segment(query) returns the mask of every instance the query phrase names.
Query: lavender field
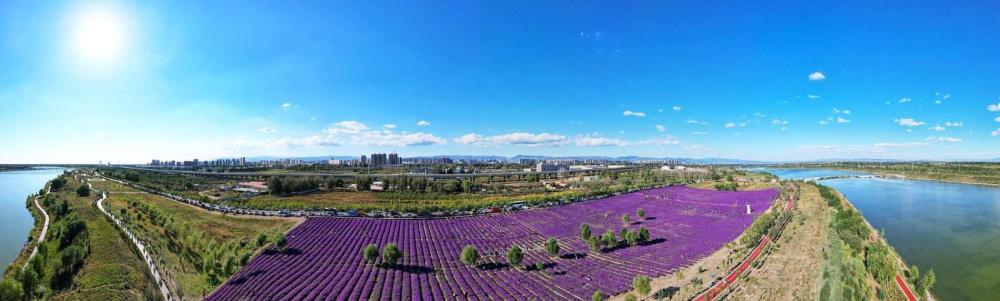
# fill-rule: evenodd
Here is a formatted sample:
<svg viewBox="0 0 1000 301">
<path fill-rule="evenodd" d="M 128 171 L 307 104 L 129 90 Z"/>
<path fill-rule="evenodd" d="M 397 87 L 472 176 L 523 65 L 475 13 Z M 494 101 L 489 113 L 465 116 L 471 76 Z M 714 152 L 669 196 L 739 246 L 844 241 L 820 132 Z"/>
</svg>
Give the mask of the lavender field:
<svg viewBox="0 0 1000 301">
<path fill-rule="evenodd" d="M 284 253 L 269 252 L 258 256 L 206 299 L 211 300 L 523 300 L 531 298 L 542 300 L 569 300 L 588 299 L 595 290 L 613 294 L 631 289 L 631 279 L 637 275 L 661 276 L 711 253 L 737 237 L 777 196 L 777 189 L 756 191 L 724 192 L 673 186 L 564 206 L 482 216 L 444 219 L 400 220 L 357 218 L 311 218 L 289 233 L 287 249 Z M 607 230 L 649 228 L 650 241 L 644 244 L 601 252 L 591 252 L 578 231 L 582 223 L 588 223 L 596 236 Z M 370 242 L 381 246 L 396 242 L 405 254 L 397 268 L 384 268 L 364 262 L 360 250 Z M 545 270 L 539 271 L 507 267 L 506 251 L 514 243 L 525 250 L 524 264 L 545 263 Z M 480 267 L 468 267 L 460 261 L 459 255 L 464 245 L 474 245 L 483 256 Z M 562 248 L 559 258 L 550 258 L 543 245 L 548 237 L 556 237 Z M 647 218 L 639 221 L 635 214 L 637 208 L 644 208 Z M 627 227 L 621 220 L 622 214 L 629 214 L 633 221 Z M 747 204 L 754 210 L 752 216 L 746 213 Z"/>
</svg>

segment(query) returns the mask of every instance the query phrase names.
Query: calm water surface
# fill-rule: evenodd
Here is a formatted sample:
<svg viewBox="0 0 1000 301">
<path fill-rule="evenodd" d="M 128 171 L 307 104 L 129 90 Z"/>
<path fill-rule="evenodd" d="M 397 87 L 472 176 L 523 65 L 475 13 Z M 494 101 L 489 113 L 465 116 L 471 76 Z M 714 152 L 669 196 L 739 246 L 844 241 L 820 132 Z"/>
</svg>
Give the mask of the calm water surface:
<svg viewBox="0 0 1000 301">
<path fill-rule="evenodd" d="M 34 220 L 25 206 L 25 200 L 30 194 L 38 192 L 48 180 L 52 179 L 63 172 L 63 168 L 39 168 L 28 170 L 0 172 L 0 222 L 0 260 L 0 271 L 4 270 L 18 254 L 26 241 L 30 232 L 34 225 Z"/>
<path fill-rule="evenodd" d="M 1000 300 L 1000 186 L 973 185 L 919 180 L 879 179 L 838 179 L 821 182 L 842 192 L 876 228 L 883 229 L 889 242 L 908 263 L 918 265 L 923 273 L 930 269 L 935 271 L 938 281 L 932 292 L 942 300 Z M 781 177 L 793 179 L 843 174 L 843 171 L 821 170 L 765 170 Z"/>
</svg>

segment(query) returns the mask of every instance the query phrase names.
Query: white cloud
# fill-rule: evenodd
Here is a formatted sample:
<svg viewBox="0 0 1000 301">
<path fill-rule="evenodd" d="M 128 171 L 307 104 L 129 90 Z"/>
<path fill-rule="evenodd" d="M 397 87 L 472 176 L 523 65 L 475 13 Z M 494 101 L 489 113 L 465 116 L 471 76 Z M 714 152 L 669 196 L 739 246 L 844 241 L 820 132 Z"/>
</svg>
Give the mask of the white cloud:
<svg viewBox="0 0 1000 301">
<path fill-rule="evenodd" d="M 421 120 L 417 122 L 416 125 L 424 127 L 426 126 L 430 126 L 431 124 L 430 122 L 423 120 Z"/>
<path fill-rule="evenodd" d="M 946 130 L 946 128 L 939 125 L 936 125 L 927 129 L 938 132 Z"/>
<path fill-rule="evenodd" d="M 707 135 L 708 133 L 709 132 L 701 131 L 695 131 L 691 132 L 691 134 L 696 135 Z"/>
<path fill-rule="evenodd" d="M 522 132 L 515 132 L 506 134 L 491 136 L 484 136 L 472 133 L 453 139 L 457 143 L 478 146 L 516 145 L 533 147 L 536 146 L 557 146 L 569 143 L 570 139 L 564 135 L 545 133 L 538 134 Z"/>
<path fill-rule="evenodd" d="M 627 110 L 623 112 L 624 117 L 625 116 L 644 117 L 647 115 L 643 112 L 638 112 Z"/>
<path fill-rule="evenodd" d="M 1000 128 L 997 129 L 991 132 L 991 136 L 1000 136 Z"/>
<path fill-rule="evenodd" d="M 781 120 L 776 118 L 774 119 L 773 119 L 771 123 L 775 125 L 787 125 L 788 123 L 788 121 L 786 120 Z"/>
<path fill-rule="evenodd" d="M 994 121 L 999 122 L 1000 122 L 1000 117 L 998 117 L 994 119 Z"/>
<path fill-rule="evenodd" d="M 735 128 L 736 126 L 736 124 L 732 122 L 731 122 L 724 124 L 725 128 Z"/>
<path fill-rule="evenodd" d="M 392 130 L 396 128 L 398 126 L 394 124 L 383 124 L 382 127 L 383 129 L 388 130 Z"/>
<path fill-rule="evenodd" d="M 821 97 L 818 95 L 809 94 L 808 96 L 807 94 L 807 98 L 811 99 L 815 100 L 813 99 L 818 99 Z"/>
<path fill-rule="evenodd" d="M 287 109 L 291 107 L 292 105 L 292 103 L 288 102 L 286 102 L 281 105 L 282 110 L 283 109 Z"/>
<path fill-rule="evenodd" d="M 925 124 L 925 122 L 918 121 L 912 118 L 902 118 L 900 119 L 894 119 L 894 123 L 895 122 L 902 126 L 912 127 L 921 126 Z"/>
<path fill-rule="evenodd" d="M 837 114 L 841 113 L 841 111 L 839 109 L 835 108 L 833 108 L 832 111 L 832 113 Z"/>
<path fill-rule="evenodd" d="M 674 106 L 671 108 L 675 111 L 681 111 L 682 109 L 682 107 L 680 106 Z"/>
<path fill-rule="evenodd" d="M 665 126 L 657 124 L 657 125 L 654 126 L 656 127 L 657 131 L 662 132 L 664 132 L 668 129 Z"/>
<path fill-rule="evenodd" d="M 574 137 L 574 143 L 578 146 L 626 146 L 631 144 L 627 141 L 619 139 L 603 137 L 598 135 L 583 135 L 581 136 Z"/>
<path fill-rule="evenodd" d="M 826 75 L 821 72 L 817 71 L 812 73 L 808 75 L 809 80 L 814 81 L 818 81 L 826 79 Z"/>
<path fill-rule="evenodd" d="M 828 125 L 828 122 L 824 120 L 821 120 L 817 122 L 819 125 Z"/>
<path fill-rule="evenodd" d="M 880 148 L 896 148 L 913 147 L 917 147 L 928 146 L 930 143 L 922 142 L 913 142 L 895 143 L 891 143 L 883 142 L 881 143 L 875 143 L 874 146 Z"/>
<path fill-rule="evenodd" d="M 664 136 L 662 137 L 658 137 L 652 138 L 645 140 L 639 142 L 639 144 L 653 145 L 657 146 L 672 145 L 677 145 L 682 143 L 673 136 Z"/>
<path fill-rule="evenodd" d="M 261 128 L 257 129 L 257 132 L 262 133 L 273 133 L 277 132 L 277 130 L 272 128 L 266 127 Z"/>
<path fill-rule="evenodd" d="M 708 122 L 705 122 L 692 119 L 691 120 L 690 118 L 686 120 L 685 123 L 690 124 L 707 125 L 708 125 Z"/>
<path fill-rule="evenodd" d="M 907 103 L 912 101 L 912 99 L 908 97 L 904 97 L 900 99 L 899 98 L 898 103 Z"/>
<path fill-rule="evenodd" d="M 1000 111 L 1000 103 L 996 103 L 998 104 L 991 104 L 987 106 L 987 109 L 992 112 L 995 112 Z"/>
<path fill-rule="evenodd" d="M 851 110 L 843 110 L 842 113 L 847 115 L 851 114 Z"/>
<path fill-rule="evenodd" d="M 757 118 L 761 118 L 766 117 L 766 115 L 762 113 L 754 113 L 753 116 L 755 116 Z"/>
<path fill-rule="evenodd" d="M 837 117 L 836 122 L 839 123 L 848 123 L 851 121 L 842 117 Z"/>
<path fill-rule="evenodd" d="M 950 137 L 938 136 L 932 136 L 927 138 L 926 137 L 926 141 L 935 141 L 948 142 L 955 143 L 960 142 L 963 140 L 959 138 Z"/>
<path fill-rule="evenodd" d="M 960 127 L 964 126 L 963 122 L 947 122 L 946 121 L 945 126 L 950 127 Z"/>
<path fill-rule="evenodd" d="M 331 125 L 331 126 L 323 131 L 325 135 L 324 140 L 335 141 L 342 144 L 351 144 L 369 146 L 409 146 L 432 145 L 440 145 L 446 143 L 445 139 L 432 134 L 420 132 L 414 133 L 402 132 L 404 133 L 393 133 L 386 128 L 386 131 L 371 130 L 367 125 L 357 121 L 343 121 Z"/>
</svg>

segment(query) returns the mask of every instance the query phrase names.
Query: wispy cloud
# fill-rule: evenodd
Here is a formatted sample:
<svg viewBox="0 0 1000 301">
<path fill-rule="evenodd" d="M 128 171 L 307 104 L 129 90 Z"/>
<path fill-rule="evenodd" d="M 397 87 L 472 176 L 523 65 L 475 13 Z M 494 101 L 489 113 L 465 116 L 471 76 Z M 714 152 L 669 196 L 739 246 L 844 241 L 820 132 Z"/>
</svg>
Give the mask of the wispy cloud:
<svg viewBox="0 0 1000 301">
<path fill-rule="evenodd" d="M 640 112 L 627 110 L 623 112 L 623 116 L 646 117 L 645 116 L 647 115 L 643 112 Z"/>
<path fill-rule="evenodd" d="M 286 102 L 281 105 L 282 110 L 283 109 L 287 109 L 291 107 L 292 105 L 292 103 L 288 102 Z"/>
<path fill-rule="evenodd" d="M 998 117 L 994 119 L 994 121 L 999 122 L 1000 122 L 1000 117 Z"/>
<path fill-rule="evenodd" d="M 732 122 L 729 122 L 724 125 L 725 128 L 735 128 L 736 126 L 736 124 Z"/>
<path fill-rule="evenodd" d="M 829 123 L 827 121 L 823 120 L 819 120 L 817 123 L 820 125 L 828 125 Z"/>
<path fill-rule="evenodd" d="M 350 144 L 366 146 L 407 146 L 440 145 L 446 143 L 445 139 L 429 133 L 418 132 L 414 133 L 405 132 L 399 133 L 392 132 L 393 127 L 385 127 L 380 131 L 371 129 L 366 125 L 357 121 L 343 121 L 334 124 L 322 131 L 325 135 L 324 139 L 344 144 Z"/>
<path fill-rule="evenodd" d="M 397 126 L 396 124 L 383 124 L 382 127 L 383 129 L 388 130 L 393 130 L 398 127 Z"/>
<path fill-rule="evenodd" d="M 423 127 L 430 126 L 431 124 L 430 122 L 423 120 L 421 120 L 417 122 L 416 125 Z"/>
<path fill-rule="evenodd" d="M 694 131 L 690 133 L 693 135 L 707 135 L 710 133 L 703 131 Z"/>
<path fill-rule="evenodd" d="M 837 123 L 848 123 L 851 121 L 842 117 L 837 117 L 836 120 Z"/>
<path fill-rule="evenodd" d="M 533 147 L 544 146 L 557 146 L 569 143 L 570 139 L 566 136 L 557 134 L 545 133 L 537 133 L 517 132 L 491 136 L 484 136 L 473 133 L 466 134 L 452 140 L 459 144 L 482 146 L 513 145 Z"/>
<path fill-rule="evenodd" d="M 664 132 L 668 129 L 663 125 L 657 124 L 655 126 L 658 132 Z"/>
<path fill-rule="evenodd" d="M 816 72 L 810 73 L 808 77 L 810 81 L 820 81 L 826 79 L 826 77 L 824 73 L 817 71 Z"/>
<path fill-rule="evenodd" d="M 898 103 L 908 103 L 912 101 L 912 99 L 908 97 L 903 97 L 898 100 Z"/>
<path fill-rule="evenodd" d="M 774 118 L 771 123 L 774 125 L 786 125 L 789 123 L 788 120 L 781 120 L 777 118 Z"/>
<path fill-rule="evenodd" d="M 700 121 L 693 119 L 690 118 L 686 120 L 685 123 L 690 124 L 707 125 L 709 124 L 706 122 Z"/>
<path fill-rule="evenodd" d="M 818 99 L 821 97 L 818 95 L 809 94 L 808 96 L 807 94 L 807 98 L 811 99 L 813 100 Z"/>
<path fill-rule="evenodd" d="M 273 133 L 277 132 L 277 130 L 273 128 L 268 127 L 265 127 L 257 129 L 257 132 L 262 133 Z"/>
<path fill-rule="evenodd" d="M 682 143 L 673 136 L 663 136 L 661 137 L 656 137 L 648 139 L 638 142 L 638 144 L 653 145 L 657 146 L 672 145 L 677 145 Z"/>
<path fill-rule="evenodd" d="M 682 109 L 682 107 L 680 106 L 674 106 L 671 108 L 675 111 L 681 111 Z"/>
<path fill-rule="evenodd" d="M 946 128 L 939 125 L 936 125 L 927 129 L 938 132 L 945 131 L 946 129 Z"/>
<path fill-rule="evenodd" d="M 946 121 L 945 126 L 950 127 L 960 127 L 964 126 L 964 123 L 962 122 L 947 122 Z"/>
<path fill-rule="evenodd" d="M 901 118 L 899 119 L 894 119 L 894 123 L 895 122 L 902 126 L 912 127 L 921 126 L 925 124 L 925 122 L 918 121 L 912 118 Z"/>
<path fill-rule="evenodd" d="M 1000 103 L 996 103 L 998 104 L 991 104 L 987 106 L 987 110 L 993 112 L 995 112 L 1000 111 Z"/>
<path fill-rule="evenodd" d="M 991 132 L 991 136 L 1000 136 L 1000 128 L 997 129 Z"/>
<path fill-rule="evenodd" d="M 874 146 L 880 148 L 901 148 L 918 147 L 927 146 L 931 144 L 924 142 L 904 142 L 900 143 L 890 142 L 883 142 L 881 143 L 875 143 Z"/>
<path fill-rule="evenodd" d="M 581 136 L 577 136 L 573 138 L 573 143 L 579 146 L 626 146 L 631 144 L 630 142 L 621 139 L 604 137 L 599 135 L 583 135 Z"/>
<path fill-rule="evenodd" d="M 925 139 L 927 141 L 933 141 L 948 142 L 955 143 L 960 142 L 963 140 L 959 138 L 940 136 L 932 136 Z"/>
</svg>

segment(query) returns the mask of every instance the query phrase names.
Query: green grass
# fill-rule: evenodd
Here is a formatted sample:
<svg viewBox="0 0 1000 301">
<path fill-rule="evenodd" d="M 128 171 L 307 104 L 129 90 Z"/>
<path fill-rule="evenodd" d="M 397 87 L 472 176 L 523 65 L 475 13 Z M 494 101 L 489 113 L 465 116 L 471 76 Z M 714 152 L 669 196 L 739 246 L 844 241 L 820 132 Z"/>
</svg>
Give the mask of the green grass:
<svg viewBox="0 0 1000 301">
<path fill-rule="evenodd" d="M 85 222 L 89 233 L 91 251 L 82 267 L 73 278 L 73 286 L 54 295 L 51 300 L 158 300 L 162 298 L 146 269 L 146 264 L 132 247 L 119 233 L 112 223 L 103 216 L 93 205 L 92 197 L 77 197 L 70 188 L 77 187 L 81 184 L 68 176 L 68 182 L 64 190 L 55 194 L 68 201 L 71 209 Z M 49 259 L 56 257 L 55 247 L 50 247 Z"/>
<path fill-rule="evenodd" d="M 145 242 L 151 253 L 162 259 L 160 266 L 173 292 L 186 300 L 196 300 L 211 292 L 228 274 L 213 279 L 206 270 L 200 266 L 206 252 L 221 252 L 217 261 L 222 261 L 224 257 L 237 258 L 245 255 L 248 257 L 258 250 L 256 245 L 248 244 L 244 247 L 240 247 L 240 241 L 252 242 L 259 233 L 285 233 L 300 221 L 292 219 L 254 217 L 239 217 L 211 212 L 195 207 L 157 196 L 141 192 L 113 182 L 94 181 L 95 187 L 112 191 L 106 204 L 117 216 L 122 217 L 121 210 L 125 209 L 130 229 Z M 168 235 L 167 225 L 156 221 L 150 215 L 148 210 L 153 210 L 174 225 L 190 234 L 201 233 L 197 242 L 189 240 L 187 236 L 174 239 Z M 235 272 L 240 265 L 231 268 L 227 273 Z M 140 208 L 138 204 L 146 206 Z"/>
</svg>

